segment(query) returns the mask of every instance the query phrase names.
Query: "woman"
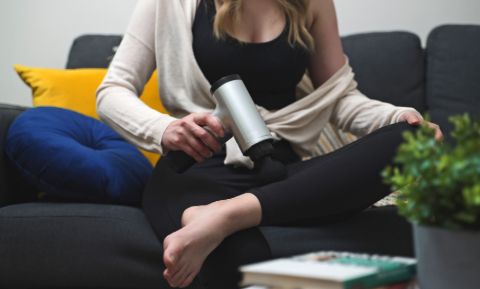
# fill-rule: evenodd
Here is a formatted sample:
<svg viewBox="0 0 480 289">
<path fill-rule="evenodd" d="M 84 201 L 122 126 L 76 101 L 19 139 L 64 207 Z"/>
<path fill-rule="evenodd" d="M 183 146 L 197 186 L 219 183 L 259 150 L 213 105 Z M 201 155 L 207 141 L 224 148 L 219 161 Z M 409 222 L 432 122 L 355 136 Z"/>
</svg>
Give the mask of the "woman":
<svg viewBox="0 0 480 289">
<path fill-rule="evenodd" d="M 98 92 L 97 105 L 101 118 L 132 142 L 144 148 L 161 153 L 180 150 L 195 158 L 198 164 L 188 171 L 188 175 L 210 180 L 222 188 L 223 192 L 202 200 L 186 197 L 191 192 L 175 192 L 184 195 L 182 201 L 169 198 L 168 202 L 177 202 L 182 209 L 180 216 L 173 217 L 179 226 L 164 232 L 164 276 L 172 287 L 187 287 L 198 273 L 207 256 L 228 236 L 236 232 L 261 225 L 280 225 L 316 221 L 323 222 L 352 215 L 366 208 L 388 193 L 388 188 L 381 183 L 380 171 L 389 164 L 407 126 L 393 123 L 405 122 L 414 127 L 424 120 L 413 108 L 397 107 L 367 98 L 358 91 L 350 68 L 343 52 L 337 26 L 333 0 L 184 0 L 168 1 L 142 0 L 138 5 L 123 41 Z M 224 151 L 216 138 L 204 130 L 205 125 L 219 138 L 225 133 L 219 121 L 209 114 L 216 105 L 208 92 L 209 85 L 225 75 L 240 74 L 271 131 L 277 139 L 275 158 L 286 165 L 287 179 L 273 183 L 259 175 L 250 160 L 240 155 L 237 145 L 231 140 Z M 329 155 L 319 156 L 317 137 L 329 120 L 344 129 L 366 137 Z M 159 71 L 159 84 L 162 101 L 172 116 L 163 115 L 148 108 L 137 98 L 156 66 Z M 313 86 L 308 94 L 295 98 L 295 90 L 307 69 Z M 443 138 L 437 125 L 428 124 L 436 130 L 436 139 Z M 348 204 L 340 202 L 347 197 Z M 166 221 L 150 220 L 154 223 Z"/>
</svg>

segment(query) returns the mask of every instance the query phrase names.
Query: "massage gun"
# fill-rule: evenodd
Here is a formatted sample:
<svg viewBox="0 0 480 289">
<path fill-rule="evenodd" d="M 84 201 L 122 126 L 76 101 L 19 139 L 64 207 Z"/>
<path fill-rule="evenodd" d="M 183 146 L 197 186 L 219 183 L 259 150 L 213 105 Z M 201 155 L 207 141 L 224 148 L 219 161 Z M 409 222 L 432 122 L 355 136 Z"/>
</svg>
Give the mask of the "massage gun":
<svg viewBox="0 0 480 289">
<path fill-rule="evenodd" d="M 243 154 L 251 158 L 255 165 L 256 170 L 268 166 L 268 170 L 277 178 L 285 176 L 284 168 L 282 164 L 271 159 L 271 155 L 274 149 L 272 144 L 273 140 L 270 132 L 266 126 L 255 105 L 244 83 L 241 79 L 239 75 L 230 75 L 222 78 L 215 82 L 211 87 L 210 91 L 217 101 L 217 105 L 212 115 L 219 119 L 225 130 L 225 137 L 218 141 L 223 144 L 233 136 L 237 142 Z M 165 157 L 173 170 L 179 173 L 183 173 L 195 163 L 194 159 L 182 151 L 170 151 Z"/>
</svg>

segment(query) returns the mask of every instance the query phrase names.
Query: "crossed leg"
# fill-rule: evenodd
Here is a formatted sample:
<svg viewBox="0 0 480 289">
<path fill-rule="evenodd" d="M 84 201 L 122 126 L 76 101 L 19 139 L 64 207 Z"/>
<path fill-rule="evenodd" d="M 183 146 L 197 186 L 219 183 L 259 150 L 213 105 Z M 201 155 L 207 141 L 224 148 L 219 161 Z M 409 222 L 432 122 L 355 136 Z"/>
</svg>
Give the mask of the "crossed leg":
<svg viewBox="0 0 480 289">
<path fill-rule="evenodd" d="M 382 183 L 380 172 L 385 166 L 391 163 L 396 149 L 402 140 L 401 133 L 410 128 L 405 122 L 385 127 L 331 154 L 288 166 L 288 176 L 285 180 L 256 188 L 239 195 L 227 197 L 221 194 L 212 194 L 198 202 L 194 200 L 176 200 L 177 207 L 184 208 L 177 212 L 179 229 L 167 235 L 164 241 L 164 261 L 167 268 L 163 274 L 172 287 L 187 287 L 200 270 L 207 256 L 228 236 L 236 232 L 263 224 L 285 225 L 305 221 L 332 219 L 332 216 L 349 216 L 366 208 L 389 193 L 389 188 Z M 210 192 L 223 190 L 211 184 Z M 195 192 L 195 187 L 189 189 Z"/>
</svg>

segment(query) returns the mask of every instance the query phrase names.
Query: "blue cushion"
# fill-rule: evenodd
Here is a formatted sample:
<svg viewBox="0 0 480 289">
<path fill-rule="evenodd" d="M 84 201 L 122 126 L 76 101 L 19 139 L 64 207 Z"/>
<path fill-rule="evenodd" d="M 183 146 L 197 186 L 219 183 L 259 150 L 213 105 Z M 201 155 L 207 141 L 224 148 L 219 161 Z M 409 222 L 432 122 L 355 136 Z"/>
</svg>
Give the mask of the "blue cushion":
<svg viewBox="0 0 480 289">
<path fill-rule="evenodd" d="M 126 204 L 138 204 L 144 187 L 152 171 L 152 166 L 144 156 L 132 145 L 128 143 L 119 135 L 107 126 L 99 121 L 69 110 L 51 107 L 41 107 L 30 109 L 20 115 L 12 124 L 7 135 L 6 153 L 27 180 L 35 185 L 44 193 L 74 200 L 117 203 Z"/>
</svg>

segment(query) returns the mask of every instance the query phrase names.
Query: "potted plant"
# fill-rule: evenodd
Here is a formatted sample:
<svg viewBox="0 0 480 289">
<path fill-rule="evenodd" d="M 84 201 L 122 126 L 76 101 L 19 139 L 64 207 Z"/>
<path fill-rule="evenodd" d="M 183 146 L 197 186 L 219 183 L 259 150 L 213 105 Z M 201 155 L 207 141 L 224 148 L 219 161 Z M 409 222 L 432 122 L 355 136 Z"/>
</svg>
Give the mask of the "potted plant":
<svg viewBox="0 0 480 289">
<path fill-rule="evenodd" d="M 424 125 L 417 129 L 414 133 L 408 131 L 404 135 L 405 141 L 398 149 L 393 166 L 386 168 L 383 173 L 384 180 L 395 190 L 401 191 L 397 202 L 399 212 L 414 224 L 415 251 L 418 262 L 418 276 L 421 289 L 480 289 L 480 122 L 475 122 L 467 114 L 449 119 L 454 125 L 451 143 L 435 141 L 433 130 Z"/>
</svg>

